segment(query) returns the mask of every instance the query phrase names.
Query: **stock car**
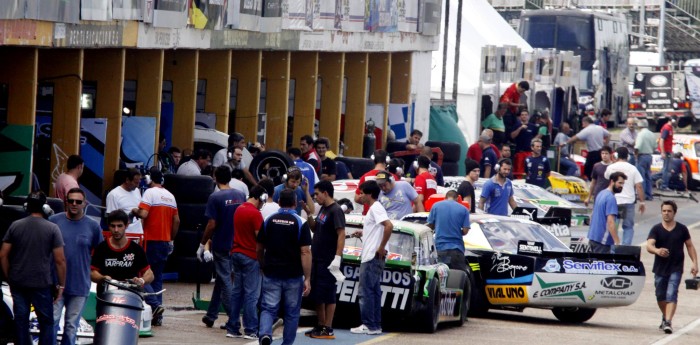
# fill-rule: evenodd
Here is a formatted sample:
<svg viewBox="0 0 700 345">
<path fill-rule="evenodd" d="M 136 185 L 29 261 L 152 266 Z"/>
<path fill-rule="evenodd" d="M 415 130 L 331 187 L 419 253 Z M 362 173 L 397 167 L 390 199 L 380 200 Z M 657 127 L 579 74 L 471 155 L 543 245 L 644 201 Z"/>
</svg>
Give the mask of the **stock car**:
<svg viewBox="0 0 700 345">
<path fill-rule="evenodd" d="M 468 264 L 472 286 L 468 312 L 472 315 L 483 315 L 490 309 L 521 311 L 527 307 L 551 309 L 556 318 L 566 323 L 581 323 L 590 319 L 598 309 L 631 305 L 638 299 L 644 285 L 645 273 L 638 246 L 634 254 L 601 254 L 575 253 L 539 224 L 528 220 L 484 214 L 471 216 L 471 230 L 464 236 L 465 258 Z M 427 219 L 426 212 L 406 215 L 402 220 L 423 225 Z"/>
<path fill-rule="evenodd" d="M 382 304 L 383 323 L 399 323 L 412 322 L 416 328 L 429 333 L 435 332 L 438 323 L 450 323 L 456 325 L 462 325 L 466 319 L 469 303 L 471 280 L 466 272 L 459 270 L 451 270 L 444 264 L 439 263 L 433 240 L 433 231 L 425 225 L 396 220 L 392 221 L 394 228 L 386 247 L 388 253 L 380 287 L 383 293 Z M 351 237 L 346 239 L 341 264 L 341 270 L 346 278 L 343 282 L 337 284 L 337 315 L 354 318 L 359 323 L 359 276 L 362 247 L 362 241 L 358 238 Z M 346 235 L 362 229 L 364 216 L 358 215 L 346 215 Z"/>
</svg>

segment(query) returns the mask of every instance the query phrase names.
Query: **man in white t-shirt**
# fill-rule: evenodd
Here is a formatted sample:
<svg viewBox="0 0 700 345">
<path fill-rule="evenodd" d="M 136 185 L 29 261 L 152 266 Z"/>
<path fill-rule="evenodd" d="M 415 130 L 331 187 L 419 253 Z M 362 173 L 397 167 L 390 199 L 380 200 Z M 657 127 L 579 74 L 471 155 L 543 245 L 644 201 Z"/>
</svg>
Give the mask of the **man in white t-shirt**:
<svg viewBox="0 0 700 345">
<path fill-rule="evenodd" d="M 639 201 L 639 211 L 641 215 L 645 212 L 644 194 L 642 185 L 643 179 L 637 168 L 633 165 L 627 162 L 630 153 L 626 147 L 618 147 L 615 152 L 617 156 L 618 161 L 608 166 L 604 174 L 605 178 L 609 179 L 611 174 L 615 172 L 622 172 L 627 176 L 622 191 L 614 195 L 618 205 L 618 217 L 622 222 L 623 235 L 622 240 L 622 245 L 632 245 L 634 232 L 635 200 Z"/>
<path fill-rule="evenodd" d="M 363 204 L 369 205 L 369 210 L 364 218 L 363 230 L 355 232 L 352 236 L 361 236 L 363 246 L 361 258 L 360 273 L 359 279 L 361 292 L 359 301 L 362 325 L 349 330 L 353 333 L 374 335 L 382 333 L 381 324 L 381 306 L 382 296 L 381 283 L 387 252 L 385 248 L 393 230 L 393 226 L 384 207 L 377 201 L 380 191 L 378 183 L 370 180 L 363 183 L 360 187 L 361 191 L 360 198 Z"/>
<path fill-rule="evenodd" d="M 274 183 L 270 178 L 265 178 L 260 180 L 258 184 L 264 188 L 268 197 L 264 202 L 264 204 L 260 210 L 262 215 L 265 220 L 271 215 L 279 211 L 280 207 L 277 203 L 273 201 L 274 187 Z M 305 221 L 304 217 L 301 219 Z"/>
<path fill-rule="evenodd" d="M 120 209 L 124 211 L 130 218 L 129 225 L 127 229 L 127 233 L 143 233 L 141 222 L 138 219 L 134 221 L 134 216 L 138 211 L 138 206 L 141 201 L 141 194 L 138 188 L 142 176 L 138 169 L 130 168 L 127 173 L 126 179 L 121 185 L 116 187 L 108 193 L 106 200 L 106 213 L 108 214 L 115 210 Z"/>
</svg>

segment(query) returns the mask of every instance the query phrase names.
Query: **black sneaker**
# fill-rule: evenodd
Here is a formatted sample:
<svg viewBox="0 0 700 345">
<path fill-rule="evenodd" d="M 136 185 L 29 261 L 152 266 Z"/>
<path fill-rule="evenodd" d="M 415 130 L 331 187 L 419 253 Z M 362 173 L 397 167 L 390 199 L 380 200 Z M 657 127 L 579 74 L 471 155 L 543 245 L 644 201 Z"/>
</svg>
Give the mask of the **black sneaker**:
<svg viewBox="0 0 700 345">
<path fill-rule="evenodd" d="M 666 334 L 670 334 L 674 332 L 673 331 L 672 326 L 670 321 L 666 321 L 664 327 L 663 326 L 663 330 Z"/>
<path fill-rule="evenodd" d="M 227 329 L 226 328 L 226 324 L 221 324 L 219 328 L 223 330 Z"/>
<path fill-rule="evenodd" d="M 322 339 L 335 339 L 334 333 L 332 328 L 325 326 L 322 327 L 322 328 L 316 331 L 313 331 L 310 336 L 311 338 Z"/>
<path fill-rule="evenodd" d="M 270 345 L 272 343 L 272 339 L 269 335 L 265 335 L 260 338 L 260 344 L 263 345 Z"/>
<path fill-rule="evenodd" d="M 664 327 L 666 323 L 665 317 L 662 317 L 662 321 L 659 327 L 659 330 L 663 330 Z"/>
<path fill-rule="evenodd" d="M 157 318 L 161 317 L 165 310 L 163 306 L 157 306 L 157 307 L 153 309 L 152 314 L 153 319 L 157 319 Z"/>
<path fill-rule="evenodd" d="M 312 333 L 317 332 L 318 332 L 324 327 L 320 325 L 318 325 L 316 326 L 310 330 L 305 332 L 304 335 L 308 337 L 311 337 Z"/>
<path fill-rule="evenodd" d="M 202 317 L 202 321 L 206 326 L 208 328 L 212 328 L 214 324 L 214 320 L 210 318 L 206 315 Z"/>
<path fill-rule="evenodd" d="M 161 317 L 155 318 L 152 321 L 152 326 L 162 326 L 162 319 L 163 321 L 162 315 Z"/>
</svg>

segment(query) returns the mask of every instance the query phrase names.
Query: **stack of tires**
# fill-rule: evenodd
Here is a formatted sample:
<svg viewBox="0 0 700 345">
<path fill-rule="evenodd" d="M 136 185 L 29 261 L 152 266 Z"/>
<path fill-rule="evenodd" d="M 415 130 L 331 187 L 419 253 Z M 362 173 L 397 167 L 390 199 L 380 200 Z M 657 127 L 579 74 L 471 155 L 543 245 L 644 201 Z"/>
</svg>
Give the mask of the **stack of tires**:
<svg viewBox="0 0 700 345">
<path fill-rule="evenodd" d="M 424 144 L 432 148 L 439 147 L 443 153 L 443 161 L 441 166 L 443 174 L 443 176 L 460 176 L 459 171 L 459 164 L 462 164 L 463 157 L 467 154 L 462 154 L 460 145 L 454 142 L 436 141 L 428 141 Z M 437 161 L 437 156 L 435 153 L 432 161 Z"/>
<path fill-rule="evenodd" d="M 170 255 L 166 268 L 166 272 L 178 272 L 178 282 L 195 282 L 206 283 L 211 281 L 214 271 L 212 262 L 207 263 L 197 261 L 196 253 L 207 223 L 205 215 L 206 204 L 209 196 L 214 192 L 215 184 L 212 178 L 208 176 L 188 176 L 168 174 L 164 178 L 164 187 L 174 195 L 177 203 L 179 216 L 181 221 L 179 230 L 174 240 L 174 252 Z"/>
</svg>

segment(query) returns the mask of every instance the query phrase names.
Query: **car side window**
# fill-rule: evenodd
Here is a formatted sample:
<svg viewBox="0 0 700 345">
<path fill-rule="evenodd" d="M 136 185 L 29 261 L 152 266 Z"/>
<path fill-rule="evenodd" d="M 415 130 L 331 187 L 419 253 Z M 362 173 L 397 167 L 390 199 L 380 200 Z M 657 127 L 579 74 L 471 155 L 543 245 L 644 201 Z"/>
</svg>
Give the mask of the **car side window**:
<svg viewBox="0 0 700 345">
<path fill-rule="evenodd" d="M 428 265 L 433 265 L 438 263 L 438 257 L 431 233 L 424 233 L 421 238 L 421 253 L 423 256 L 421 259 L 421 264 Z"/>
</svg>

